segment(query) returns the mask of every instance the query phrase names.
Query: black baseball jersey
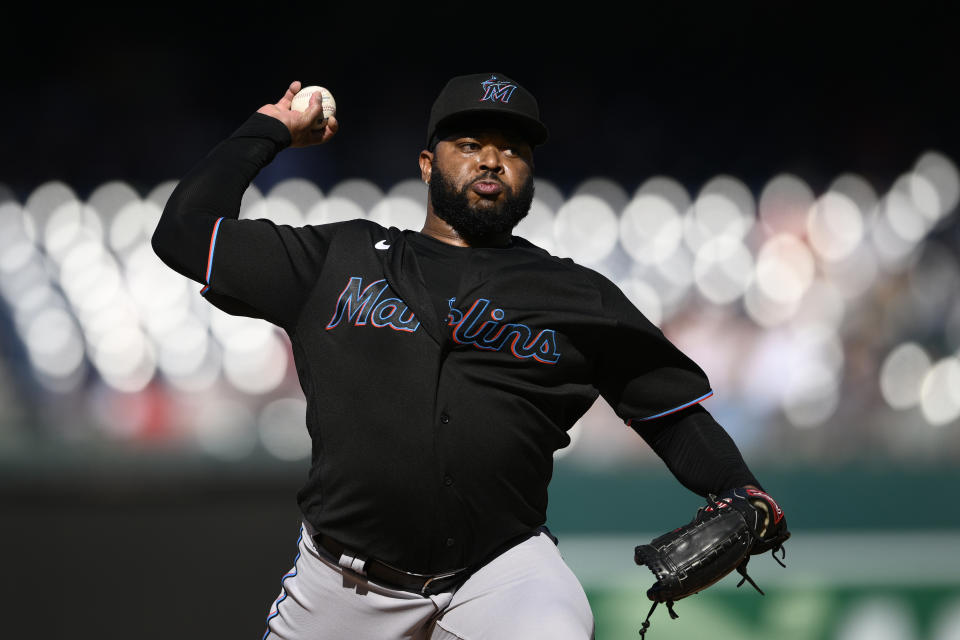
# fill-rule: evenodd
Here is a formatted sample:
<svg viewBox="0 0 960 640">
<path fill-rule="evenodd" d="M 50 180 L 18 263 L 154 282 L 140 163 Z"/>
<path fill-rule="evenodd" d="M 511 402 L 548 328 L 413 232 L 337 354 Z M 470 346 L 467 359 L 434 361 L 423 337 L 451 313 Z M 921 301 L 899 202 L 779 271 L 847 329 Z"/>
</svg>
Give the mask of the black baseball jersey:
<svg viewBox="0 0 960 640">
<path fill-rule="evenodd" d="M 558 258 L 516 236 L 507 248 L 457 248 L 463 270 L 445 301 L 426 288 L 412 231 L 387 228 L 366 220 L 294 228 L 262 220 L 236 220 L 245 185 L 290 141 L 285 126 L 271 117 L 256 114 L 177 187 L 154 235 L 154 249 L 172 268 L 206 285 L 202 292 L 210 302 L 230 313 L 266 319 L 287 331 L 307 406 L 306 424 L 313 441 L 309 479 L 298 495 L 300 509 L 312 526 L 352 548 L 411 572 L 432 573 L 473 565 L 505 542 L 544 524 L 554 451 L 570 443 L 567 432 L 601 394 L 621 418 L 632 426 L 695 405 L 712 393 L 703 371 L 664 337 L 607 278 L 570 260 Z M 211 184 L 226 174 L 236 176 L 230 188 L 211 194 Z"/>
</svg>

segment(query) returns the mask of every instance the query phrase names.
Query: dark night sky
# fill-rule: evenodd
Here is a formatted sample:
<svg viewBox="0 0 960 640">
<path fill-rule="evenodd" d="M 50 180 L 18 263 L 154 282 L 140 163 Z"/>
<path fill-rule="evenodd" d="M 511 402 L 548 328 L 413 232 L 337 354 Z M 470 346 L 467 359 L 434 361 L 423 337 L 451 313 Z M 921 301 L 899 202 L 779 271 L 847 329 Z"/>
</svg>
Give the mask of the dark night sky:
<svg viewBox="0 0 960 640">
<path fill-rule="evenodd" d="M 588 176 L 609 175 L 631 191 L 654 173 L 679 177 L 692 191 L 720 172 L 742 177 L 755 191 L 781 170 L 799 173 L 818 193 L 841 171 L 857 171 L 884 189 L 926 149 L 937 149 L 960 161 L 960 131 L 956 90 L 957 37 L 947 9 L 901 3 L 896 13 L 880 8 L 845 10 L 756 6 L 641 8 L 638 18 L 592 3 L 574 12 L 516 14 L 515 7 L 479 5 L 461 13 L 435 7 L 384 11 L 359 3 L 299 16 L 216 14 L 178 11 L 171 4 L 143 15 L 61 16 L 54 25 L 37 16 L 14 20 L 17 30 L 2 42 L 4 66 L 0 179 L 21 198 L 47 179 L 63 179 L 83 196 L 104 181 L 123 178 L 144 191 L 163 180 L 176 178 L 263 103 L 277 100 L 291 79 L 328 86 L 337 98 L 341 132 L 328 147 L 284 152 L 263 177 L 271 181 L 291 175 L 309 177 L 325 188 L 347 177 L 366 177 L 384 187 L 415 175 L 431 99 L 451 75 L 499 70 L 537 94 L 552 139 L 537 153 L 537 173 L 569 191 Z"/>
</svg>

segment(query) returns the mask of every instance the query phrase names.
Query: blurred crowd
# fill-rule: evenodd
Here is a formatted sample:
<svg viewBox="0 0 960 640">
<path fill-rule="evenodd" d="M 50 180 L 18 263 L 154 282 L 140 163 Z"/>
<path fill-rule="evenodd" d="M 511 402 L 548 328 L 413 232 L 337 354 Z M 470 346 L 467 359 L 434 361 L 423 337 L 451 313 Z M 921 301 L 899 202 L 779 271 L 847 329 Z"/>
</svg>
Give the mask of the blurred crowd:
<svg viewBox="0 0 960 640">
<path fill-rule="evenodd" d="M 733 176 L 720 175 L 693 190 L 666 176 L 651 177 L 632 194 L 606 177 L 590 179 L 565 192 L 547 180 L 537 180 L 535 204 L 516 232 L 558 256 L 569 257 L 610 277 L 665 334 L 700 364 L 712 380 L 715 396 L 705 403 L 748 455 L 800 462 L 828 462 L 860 458 L 914 462 L 960 460 L 960 227 L 956 218 L 960 181 L 953 159 L 930 150 L 892 184 L 877 185 L 855 174 L 840 175 L 819 195 L 797 175 L 780 174 L 754 190 Z M 295 461 L 309 456 L 303 402 L 286 335 L 263 321 L 229 316 L 205 303 L 197 285 L 163 266 L 150 248 L 151 233 L 175 182 L 162 183 L 145 194 L 120 181 L 103 184 L 82 201 L 67 183 L 47 182 L 22 201 L 0 185 L 0 456 L 97 449 L 119 452 L 161 451 L 234 460 Z M 307 179 L 289 179 L 264 190 L 252 185 L 245 194 L 241 216 L 300 226 L 365 217 L 390 227 L 420 229 L 427 193 L 419 181 L 404 181 L 385 191 L 362 179 L 343 180 L 325 193 Z M 647 446 L 599 400 L 572 430 L 573 444 L 557 454 L 584 466 L 653 461 Z"/>
</svg>

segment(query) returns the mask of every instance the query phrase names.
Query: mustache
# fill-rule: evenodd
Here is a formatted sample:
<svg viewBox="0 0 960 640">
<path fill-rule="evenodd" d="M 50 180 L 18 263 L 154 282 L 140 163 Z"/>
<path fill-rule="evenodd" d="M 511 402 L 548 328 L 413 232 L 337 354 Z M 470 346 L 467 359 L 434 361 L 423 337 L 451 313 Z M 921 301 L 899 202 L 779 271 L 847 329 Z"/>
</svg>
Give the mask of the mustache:
<svg viewBox="0 0 960 640">
<path fill-rule="evenodd" d="M 471 181 L 471 184 L 481 181 L 491 181 L 496 182 L 502 185 L 504 184 L 500 178 L 496 174 L 491 171 L 488 171 Z"/>
</svg>

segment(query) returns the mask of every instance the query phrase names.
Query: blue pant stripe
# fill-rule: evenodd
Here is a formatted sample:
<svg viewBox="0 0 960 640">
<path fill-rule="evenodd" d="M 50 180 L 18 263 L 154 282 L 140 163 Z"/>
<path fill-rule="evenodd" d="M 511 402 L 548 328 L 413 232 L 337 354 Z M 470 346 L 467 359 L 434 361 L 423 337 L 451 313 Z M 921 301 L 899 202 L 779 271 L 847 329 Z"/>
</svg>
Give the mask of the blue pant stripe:
<svg viewBox="0 0 960 640">
<path fill-rule="evenodd" d="M 275 611 L 273 613 L 269 614 L 266 620 L 267 627 L 266 631 L 261 640 L 266 640 L 270 633 L 269 622 L 279 614 L 279 606 L 282 601 L 286 599 L 287 595 L 284 584 L 287 579 L 297 575 L 297 563 L 300 557 L 299 546 L 301 542 L 303 533 L 302 527 L 297 542 L 298 552 L 295 558 L 293 569 L 281 578 L 281 596 L 277 599 Z"/>
</svg>

